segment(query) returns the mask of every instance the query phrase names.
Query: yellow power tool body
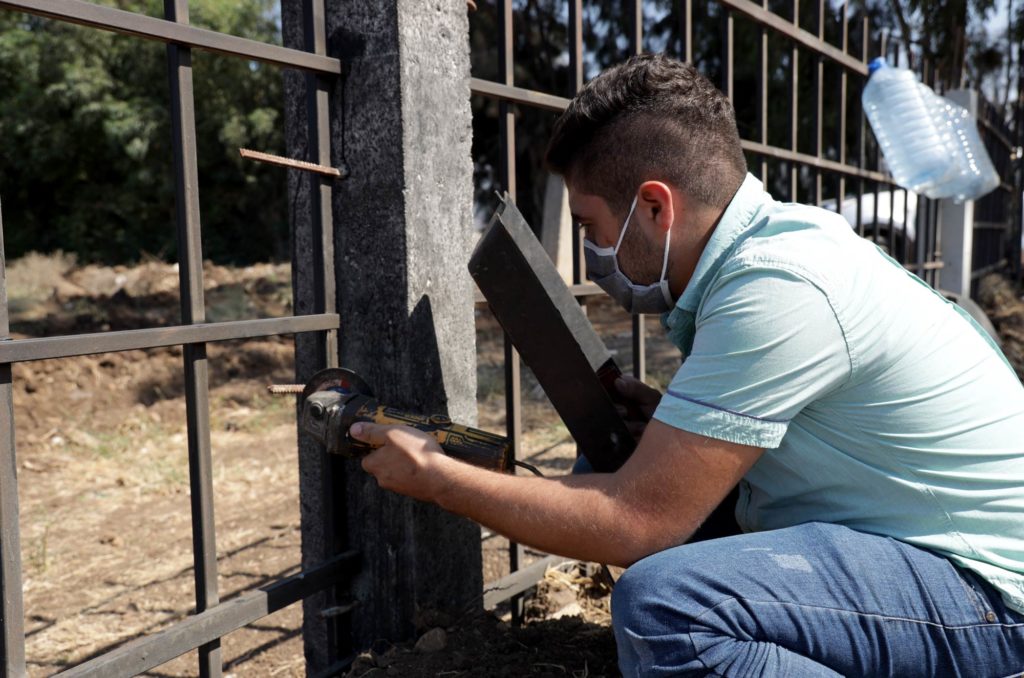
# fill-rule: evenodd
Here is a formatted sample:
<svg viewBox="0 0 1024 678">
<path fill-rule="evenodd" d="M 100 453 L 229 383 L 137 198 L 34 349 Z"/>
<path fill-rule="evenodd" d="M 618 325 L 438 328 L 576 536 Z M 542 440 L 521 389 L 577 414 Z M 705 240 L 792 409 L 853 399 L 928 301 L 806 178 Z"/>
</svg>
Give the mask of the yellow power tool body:
<svg viewBox="0 0 1024 678">
<path fill-rule="evenodd" d="M 404 425 L 420 430 L 434 437 L 447 455 L 477 466 L 501 472 L 509 472 L 512 468 L 512 448 L 509 440 L 505 437 L 470 427 L 454 423 L 446 415 L 418 415 L 381 404 L 376 400 L 369 385 L 353 371 L 343 368 L 330 368 L 317 373 L 304 388 L 299 428 L 324 445 L 329 453 L 355 458 L 369 454 L 375 447 L 351 437 L 349 433 L 351 426 L 358 422 L 389 425 Z"/>
</svg>

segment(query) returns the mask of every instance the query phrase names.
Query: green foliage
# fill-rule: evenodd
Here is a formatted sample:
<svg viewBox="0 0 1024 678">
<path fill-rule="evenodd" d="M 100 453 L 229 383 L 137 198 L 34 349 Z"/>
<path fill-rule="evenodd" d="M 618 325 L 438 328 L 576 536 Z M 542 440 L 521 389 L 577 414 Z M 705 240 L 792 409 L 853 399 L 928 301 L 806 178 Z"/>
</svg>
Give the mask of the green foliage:
<svg viewBox="0 0 1024 678">
<path fill-rule="evenodd" d="M 25 252 L 61 249 L 77 254 L 80 261 L 129 262 L 147 253 L 174 260 L 176 253 L 175 199 L 166 47 L 159 43 L 5 11 L 0 12 L 0 189 L 6 255 L 14 258 Z M 287 225 L 284 204 L 285 178 L 281 171 L 240 160 L 237 149 L 245 146 L 279 153 L 283 150 L 282 81 L 280 70 L 239 59 L 195 51 L 192 56 L 196 108 L 197 146 L 205 257 L 237 263 L 287 255 Z M 192 0 L 191 23 L 206 28 L 266 42 L 281 42 L 271 0 Z M 106 0 L 120 9 L 161 17 L 163 3 L 158 0 Z"/>
</svg>

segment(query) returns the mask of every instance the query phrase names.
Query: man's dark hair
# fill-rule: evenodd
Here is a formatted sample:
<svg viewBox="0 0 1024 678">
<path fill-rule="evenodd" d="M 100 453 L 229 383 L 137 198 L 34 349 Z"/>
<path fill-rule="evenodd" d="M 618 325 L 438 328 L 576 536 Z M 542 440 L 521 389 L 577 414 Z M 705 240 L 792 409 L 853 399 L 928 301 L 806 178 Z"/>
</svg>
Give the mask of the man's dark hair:
<svg viewBox="0 0 1024 678">
<path fill-rule="evenodd" d="M 660 180 L 674 185 L 692 199 L 711 207 L 725 208 L 742 182 L 747 169 L 730 100 L 691 65 L 659 55 L 638 55 L 601 73 L 579 92 L 556 123 L 545 157 L 550 170 L 563 176 L 576 190 L 604 198 L 614 213 L 625 214 L 640 184 L 648 180 Z"/>
</svg>

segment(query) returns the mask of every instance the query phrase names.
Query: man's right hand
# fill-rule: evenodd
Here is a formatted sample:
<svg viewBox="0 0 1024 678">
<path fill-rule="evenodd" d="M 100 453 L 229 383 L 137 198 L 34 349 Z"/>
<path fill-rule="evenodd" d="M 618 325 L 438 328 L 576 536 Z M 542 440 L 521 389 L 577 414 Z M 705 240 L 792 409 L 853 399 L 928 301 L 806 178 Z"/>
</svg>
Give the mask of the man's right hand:
<svg viewBox="0 0 1024 678">
<path fill-rule="evenodd" d="M 627 375 L 622 375 L 615 382 L 615 388 L 619 395 L 619 403 L 616 407 L 626 424 L 629 431 L 638 440 L 643 434 L 662 396 L 660 392 L 634 377 Z"/>
</svg>

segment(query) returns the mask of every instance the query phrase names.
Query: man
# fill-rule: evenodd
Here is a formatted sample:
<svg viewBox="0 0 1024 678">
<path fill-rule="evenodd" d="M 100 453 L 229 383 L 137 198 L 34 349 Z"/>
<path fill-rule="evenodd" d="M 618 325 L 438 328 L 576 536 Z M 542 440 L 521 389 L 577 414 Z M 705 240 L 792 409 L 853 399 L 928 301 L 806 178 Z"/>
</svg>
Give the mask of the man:
<svg viewBox="0 0 1024 678">
<path fill-rule="evenodd" d="M 613 621 L 623 675 L 824 676 L 1000 676 L 1024 670 L 1024 389 L 994 344 L 965 315 L 853 232 L 839 216 L 815 208 L 775 202 L 747 172 L 729 101 L 690 66 L 659 56 L 640 56 L 602 74 L 581 91 L 558 122 L 547 154 L 550 167 L 565 177 L 572 212 L 585 232 L 589 275 L 631 312 L 661 312 L 670 338 L 686 358 L 663 397 L 633 382 L 623 386 L 635 400 L 658 406 L 632 457 L 614 474 L 578 474 L 561 478 L 508 477 L 445 458 L 431 438 L 406 428 L 362 425 L 352 435 L 383 445 L 362 463 L 384 488 L 432 502 L 544 551 L 628 567 L 612 594 Z M 735 515 L 745 534 L 682 545 L 735 485 L 741 489 Z"/>
</svg>

